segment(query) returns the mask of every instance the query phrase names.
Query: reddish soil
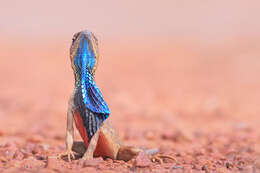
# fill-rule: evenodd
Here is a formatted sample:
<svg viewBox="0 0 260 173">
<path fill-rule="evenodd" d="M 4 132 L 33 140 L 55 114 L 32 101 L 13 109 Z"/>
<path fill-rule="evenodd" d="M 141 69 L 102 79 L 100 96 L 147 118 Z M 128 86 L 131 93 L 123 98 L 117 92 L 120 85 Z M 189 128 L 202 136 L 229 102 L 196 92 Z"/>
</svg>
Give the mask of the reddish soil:
<svg viewBox="0 0 260 173">
<path fill-rule="evenodd" d="M 188 44 L 160 40 L 156 43 L 151 40 L 143 41 L 132 40 L 134 44 L 127 42 L 121 42 L 105 41 L 101 43 L 101 56 L 96 78 L 98 84 L 112 112 L 110 118 L 119 135 L 125 144 L 149 148 L 159 148 L 161 154 L 173 156 L 175 160 L 165 158 L 163 164 L 150 162 L 143 154 L 128 162 L 99 158 L 90 161 L 74 160 L 70 163 L 65 160 L 55 159 L 57 154 L 65 151 L 65 134 L 67 101 L 73 89 L 73 76 L 68 55 L 69 42 L 50 40 L 46 43 L 33 41 L 14 43 L 9 40 L 5 45 L 1 43 L 0 90 L 0 172 L 129 172 L 233 172 L 260 172 L 260 137 L 259 114 L 260 60 L 259 41 L 249 40 L 241 40 L 213 46 L 209 47 L 200 45 L 196 42 Z M 81 140 L 77 131 L 76 139 Z"/>
</svg>

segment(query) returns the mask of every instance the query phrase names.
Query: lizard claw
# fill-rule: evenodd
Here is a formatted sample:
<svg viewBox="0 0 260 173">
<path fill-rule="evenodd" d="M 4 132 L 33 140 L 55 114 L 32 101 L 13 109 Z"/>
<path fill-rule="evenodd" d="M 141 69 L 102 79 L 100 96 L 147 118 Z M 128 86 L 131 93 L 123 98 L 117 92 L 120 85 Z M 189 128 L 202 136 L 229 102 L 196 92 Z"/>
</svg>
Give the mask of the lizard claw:
<svg viewBox="0 0 260 173">
<path fill-rule="evenodd" d="M 163 159 L 165 158 L 173 160 L 176 162 L 178 161 L 173 157 L 168 155 L 162 155 L 158 154 L 160 155 L 155 155 L 150 157 L 152 162 L 159 162 L 160 164 L 164 163 Z"/>
<path fill-rule="evenodd" d="M 58 155 L 58 159 L 59 157 L 60 159 L 64 157 L 65 156 L 67 156 L 68 157 L 68 161 L 71 162 L 71 158 L 75 159 L 75 155 L 72 150 L 67 150 L 67 151 Z"/>
</svg>

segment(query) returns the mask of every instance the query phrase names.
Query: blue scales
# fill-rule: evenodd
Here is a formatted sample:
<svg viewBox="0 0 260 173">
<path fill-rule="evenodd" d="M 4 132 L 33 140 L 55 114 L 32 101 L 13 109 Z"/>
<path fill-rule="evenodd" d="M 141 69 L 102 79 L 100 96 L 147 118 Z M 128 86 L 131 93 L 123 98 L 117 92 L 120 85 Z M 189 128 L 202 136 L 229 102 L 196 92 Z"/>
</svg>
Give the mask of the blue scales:
<svg viewBox="0 0 260 173">
<path fill-rule="evenodd" d="M 100 90 L 96 84 L 94 80 L 91 72 L 92 70 L 95 66 L 97 62 L 96 61 L 95 55 L 92 49 L 92 46 L 89 39 L 83 38 L 80 41 L 74 60 L 74 63 L 78 72 L 82 72 L 79 74 L 81 91 L 82 93 L 83 101 L 87 109 L 88 109 L 96 113 L 104 114 L 106 119 L 110 113 L 111 113 L 107 104 L 104 99 Z"/>
</svg>

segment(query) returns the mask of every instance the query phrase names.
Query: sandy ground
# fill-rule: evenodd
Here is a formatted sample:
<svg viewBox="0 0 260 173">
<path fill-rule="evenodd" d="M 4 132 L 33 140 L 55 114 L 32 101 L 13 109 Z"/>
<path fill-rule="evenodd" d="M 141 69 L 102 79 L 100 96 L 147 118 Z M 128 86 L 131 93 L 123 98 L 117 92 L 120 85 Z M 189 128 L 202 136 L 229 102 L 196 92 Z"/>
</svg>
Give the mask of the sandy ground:
<svg viewBox="0 0 260 173">
<path fill-rule="evenodd" d="M 67 101 L 73 89 L 73 76 L 68 55 L 69 42 L 53 40 L 48 42 L 25 41 L 13 43 L 9 39 L 6 44 L 1 43 L 0 84 L 0 172 L 117 172 L 232 172 L 260 172 L 260 157 L 259 96 L 260 78 L 259 41 L 241 38 L 239 41 L 227 42 L 209 47 L 200 45 L 196 42 L 185 44 L 175 41 L 130 40 L 134 43 L 110 41 L 101 43 L 101 57 L 96 76 L 97 82 L 112 112 L 110 119 L 125 144 L 149 148 L 159 148 L 161 154 L 171 155 L 175 160 L 164 159 L 164 164 L 148 162 L 139 167 L 135 160 L 126 162 L 100 158 L 85 162 L 74 160 L 70 163 L 64 160 L 54 159 L 57 154 L 65 151 L 65 133 Z M 81 140 L 77 131 L 76 140 Z"/>
</svg>

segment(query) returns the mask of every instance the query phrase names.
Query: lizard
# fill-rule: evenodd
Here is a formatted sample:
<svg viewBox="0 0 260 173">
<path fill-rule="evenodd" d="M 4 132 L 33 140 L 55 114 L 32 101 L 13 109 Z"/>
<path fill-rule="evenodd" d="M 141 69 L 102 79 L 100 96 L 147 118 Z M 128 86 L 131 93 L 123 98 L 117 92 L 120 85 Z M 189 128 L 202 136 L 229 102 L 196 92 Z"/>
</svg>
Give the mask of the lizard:
<svg viewBox="0 0 260 173">
<path fill-rule="evenodd" d="M 136 147 L 128 146 L 123 144 L 115 130 L 112 126 L 108 118 L 111 113 L 107 104 L 104 99 L 100 90 L 94 80 L 96 70 L 99 58 L 98 41 L 92 32 L 85 30 L 74 34 L 70 50 L 70 58 L 75 80 L 75 88 L 69 100 L 67 114 L 66 145 L 66 152 L 59 154 L 59 158 L 66 156 L 68 160 L 75 159 L 75 152 L 83 155 L 82 159 L 87 160 L 91 159 L 95 156 L 107 157 L 116 160 L 120 160 L 129 161 L 140 152 L 142 151 L 149 155 L 157 154 L 158 149 L 144 150 Z M 73 120 L 83 140 L 83 142 L 74 142 L 74 133 Z M 175 159 L 168 156 L 160 155 L 152 159 L 162 162 L 161 158 Z"/>
</svg>

